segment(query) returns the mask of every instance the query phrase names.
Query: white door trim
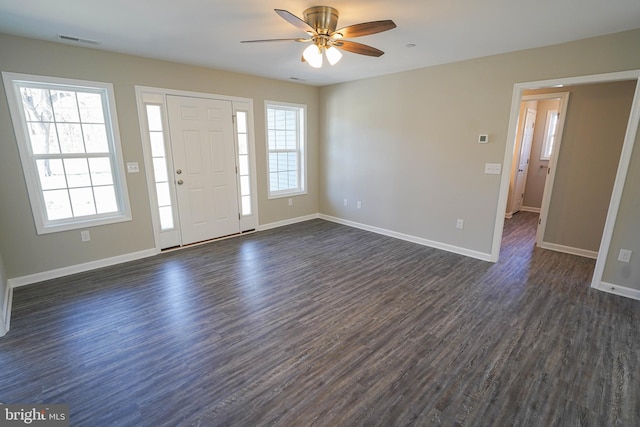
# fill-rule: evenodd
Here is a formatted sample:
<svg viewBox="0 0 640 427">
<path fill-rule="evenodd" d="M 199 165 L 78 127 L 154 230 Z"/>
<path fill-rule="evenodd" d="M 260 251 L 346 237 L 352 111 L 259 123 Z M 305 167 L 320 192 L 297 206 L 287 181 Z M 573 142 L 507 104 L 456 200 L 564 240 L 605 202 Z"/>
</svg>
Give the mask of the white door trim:
<svg viewBox="0 0 640 427">
<path fill-rule="evenodd" d="M 169 95 L 231 101 L 233 114 L 239 110 L 247 112 L 249 135 L 249 145 L 252 195 L 252 213 L 251 218 L 241 217 L 241 230 L 257 229 L 259 222 L 256 181 L 257 177 L 254 120 L 253 99 L 240 97 L 170 89 L 135 85 L 139 127 L 141 133 L 145 170 L 149 200 L 149 205 L 154 235 L 155 248 L 157 252 L 161 252 L 160 220 L 155 201 L 157 201 L 153 172 L 153 162 L 147 134 L 147 125 L 143 122 L 146 116 L 145 107 L 145 98 L 157 100 L 166 106 L 166 99 Z M 173 165 L 172 159 L 169 165 Z M 172 177 L 172 171 L 168 171 Z"/>
<path fill-rule="evenodd" d="M 604 269 L 611 242 L 616 219 L 618 212 L 638 128 L 640 124 L 640 70 L 628 71 L 573 77 L 521 83 L 515 83 L 513 90 L 510 117 L 503 163 L 505 165 L 511 165 L 513 160 L 513 154 L 517 123 L 523 91 L 529 89 L 534 89 L 573 85 L 631 80 L 637 80 L 636 88 L 627 127 L 616 177 L 609 207 L 591 286 L 595 288 L 601 288 Z M 496 262 L 499 257 L 509 186 L 510 174 L 509 168 L 503 168 L 496 214 L 496 218 L 491 255 L 491 261 Z"/>
</svg>

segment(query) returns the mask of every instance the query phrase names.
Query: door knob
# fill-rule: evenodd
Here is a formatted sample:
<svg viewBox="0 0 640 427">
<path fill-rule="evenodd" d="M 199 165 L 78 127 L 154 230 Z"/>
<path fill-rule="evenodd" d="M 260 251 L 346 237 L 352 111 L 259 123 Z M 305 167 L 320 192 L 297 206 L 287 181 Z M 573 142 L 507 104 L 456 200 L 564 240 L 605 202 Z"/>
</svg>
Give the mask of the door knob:
<svg viewBox="0 0 640 427">
<path fill-rule="evenodd" d="M 181 169 L 177 169 L 176 172 L 177 174 L 181 174 L 182 172 L 182 170 Z"/>
<path fill-rule="evenodd" d="M 182 181 L 181 179 L 177 181 L 178 186 L 179 185 L 182 185 L 183 183 L 183 179 Z"/>
</svg>

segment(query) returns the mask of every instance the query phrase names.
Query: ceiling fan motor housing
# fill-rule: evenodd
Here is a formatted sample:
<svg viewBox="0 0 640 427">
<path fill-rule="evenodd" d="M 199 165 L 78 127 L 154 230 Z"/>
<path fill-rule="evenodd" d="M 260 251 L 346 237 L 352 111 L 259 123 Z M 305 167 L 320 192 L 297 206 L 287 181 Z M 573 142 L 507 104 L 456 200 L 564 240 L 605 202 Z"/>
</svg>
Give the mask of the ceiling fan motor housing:
<svg viewBox="0 0 640 427">
<path fill-rule="evenodd" d="M 311 27 L 315 29 L 318 34 L 323 35 L 328 35 L 332 33 L 336 30 L 339 15 L 337 10 L 334 8 L 326 6 L 316 6 L 306 9 L 303 13 L 305 22 L 307 22 Z"/>
</svg>

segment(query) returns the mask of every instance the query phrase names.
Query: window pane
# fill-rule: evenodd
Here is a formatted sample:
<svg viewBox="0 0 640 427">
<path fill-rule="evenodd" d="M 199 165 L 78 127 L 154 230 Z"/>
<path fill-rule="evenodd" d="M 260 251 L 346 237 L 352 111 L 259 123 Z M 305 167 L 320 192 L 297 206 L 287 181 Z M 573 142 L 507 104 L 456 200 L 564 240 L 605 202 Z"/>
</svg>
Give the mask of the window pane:
<svg viewBox="0 0 640 427">
<path fill-rule="evenodd" d="M 69 188 L 91 186 L 91 181 L 89 175 L 89 171 L 87 161 L 88 160 L 83 158 L 81 159 L 64 159 L 64 164 Z M 74 210 L 75 212 L 75 205 Z"/>
<path fill-rule="evenodd" d="M 95 206 L 92 189 L 84 187 L 86 188 L 78 188 L 70 189 L 69 192 L 74 217 L 84 216 L 91 215 L 95 215 L 96 211 Z"/>
<path fill-rule="evenodd" d="M 167 171 L 166 162 L 164 158 L 153 158 L 155 182 L 159 182 L 168 181 L 168 175 Z"/>
<path fill-rule="evenodd" d="M 158 201 L 158 206 L 170 206 L 171 204 L 170 190 L 168 182 L 165 182 L 156 184 L 156 189 Z"/>
<path fill-rule="evenodd" d="M 60 153 L 55 125 L 48 122 L 36 122 L 28 124 L 29 132 L 29 136 L 33 153 L 34 154 L 55 154 Z"/>
<path fill-rule="evenodd" d="M 113 167 L 121 160 L 118 156 L 118 135 L 113 132 L 115 117 L 109 117 L 108 111 L 112 108 L 112 84 L 80 81 L 75 85 L 72 81 L 48 77 L 39 82 L 31 82 L 32 76 L 12 77 L 10 90 L 19 97 L 11 99 L 19 102 L 25 115 L 14 115 L 14 126 L 24 164 L 23 169 L 32 203 L 32 209 L 38 234 L 89 226 L 90 222 L 103 224 L 121 221 L 129 218 L 128 204 L 121 205 L 127 194 L 118 179 L 118 170 Z M 99 214 L 112 212 L 117 214 L 108 216 Z M 77 222 L 74 217 L 83 217 Z"/>
<path fill-rule="evenodd" d="M 45 89 L 25 87 L 21 87 L 20 89 L 22 101 L 27 121 L 48 122 L 53 122 L 53 109 L 50 102 L 49 90 Z"/>
<path fill-rule="evenodd" d="M 246 134 L 238 134 L 238 144 L 239 154 L 243 155 L 244 154 L 248 154 L 248 139 Z"/>
<path fill-rule="evenodd" d="M 41 187 L 43 190 L 62 189 L 66 189 L 66 185 L 67 185 L 64 172 L 63 163 L 61 159 L 41 159 L 36 161 L 40 180 Z"/>
<path fill-rule="evenodd" d="M 77 96 L 81 121 L 84 123 L 104 123 L 104 115 L 101 94 L 97 93 L 77 92 Z"/>
<path fill-rule="evenodd" d="M 99 214 L 117 212 L 118 210 L 118 205 L 115 192 L 115 188 L 112 186 L 101 186 L 99 187 L 94 187 L 94 193 L 97 212 Z"/>
<path fill-rule="evenodd" d="M 269 175 L 269 183 L 271 191 L 276 191 L 280 189 L 278 183 L 278 174 L 274 172 L 271 172 Z"/>
<path fill-rule="evenodd" d="M 43 197 L 44 199 L 47 217 L 51 221 L 73 217 L 72 213 L 67 190 L 54 190 L 52 191 L 43 191 Z"/>
<path fill-rule="evenodd" d="M 250 215 L 251 213 L 251 199 L 249 195 L 245 196 L 242 196 L 242 215 Z"/>
<path fill-rule="evenodd" d="M 80 122 L 78 108 L 76 100 L 76 93 L 72 91 L 67 91 L 51 90 L 51 100 L 53 107 L 54 114 L 56 122 L 71 122 L 78 123 Z"/>
<path fill-rule="evenodd" d="M 238 111 L 236 114 L 237 128 L 237 132 L 246 134 L 247 132 L 247 113 L 242 111 Z"/>
<path fill-rule="evenodd" d="M 288 170 L 288 153 L 280 153 L 278 154 L 278 158 L 277 171 L 279 171 L 279 172 Z"/>
<path fill-rule="evenodd" d="M 87 153 L 108 153 L 109 151 L 106 129 L 104 124 L 83 124 L 82 127 L 83 130 Z"/>
<path fill-rule="evenodd" d="M 290 189 L 294 189 L 298 187 L 297 172 L 293 171 L 289 172 L 288 173 L 287 188 Z"/>
<path fill-rule="evenodd" d="M 61 149 L 63 153 L 84 153 L 85 151 L 81 128 L 79 124 L 58 124 L 57 128 Z"/>
<path fill-rule="evenodd" d="M 248 156 L 239 156 L 239 174 L 242 175 L 248 175 L 249 173 Z"/>
<path fill-rule="evenodd" d="M 165 157 L 165 153 L 163 136 L 163 132 L 150 132 L 150 138 L 152 154 L 152 157 Z"/>
<path fill-rule="evenodd" d="M 102 157 L 98 158 L 89 158 L 89 165 L 91 176 L 91 180 L 93 185 L 108 185 L 113 184 L 113 177 L 111 167 L 110 159 L 107 157 Z"/>
<path fill-rule="evenodd" d="M 161 228 L 163 230 L 173 229 L 174 227 L 173 215 L 172 210 L 170 206 L 168 206 L 159 208 L 159 214 L 160 218 Z"/>
<path fill-rule="evenodd" d="M 242 176 L 240 177 L 241 189 L 241 194 L 242 196 L 249 195 L 250 193 L 250 187 L 249 176 Z"/>
<path fill-rule="evenodd" d="M 162 126 L 162 122 L 161 109 L 159 105 L 147 105 L 147 113 L 149 129 L 151 131 L 161 131 L 163 130 Z"/>
</svg>

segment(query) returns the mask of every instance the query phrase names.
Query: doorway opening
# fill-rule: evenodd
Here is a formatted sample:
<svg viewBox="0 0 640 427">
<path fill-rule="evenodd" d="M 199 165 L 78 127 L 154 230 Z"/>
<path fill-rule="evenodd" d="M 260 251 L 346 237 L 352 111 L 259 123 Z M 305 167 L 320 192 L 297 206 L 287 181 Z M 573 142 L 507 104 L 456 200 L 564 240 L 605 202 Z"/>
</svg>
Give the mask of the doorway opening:
<svg viewBox="0 0 640 427">
<path fill-rule="evenodd" d="M 600 206 L 604 204 L 604 226 L 599 235 L 594 252 L 596 265 L 592 281 L 592 287 L 600 288 L 601 281 L 617 215 L 638 127 L 640 123 L 640 90 L 637 84 L 640 74 L 640 70 L 635 71 L 559 79 L 538 82 L 520 83 L 514 85 L 511 113 L 504 164 L 511 165 L 516 154 L 515 146 L 522 98 L 534 91 L 562 92 L 571 91 L 580 85 L 589 86 L 600 83 L 627 82 L 631 88 L 625 115 L 618 113 L 612 115 L 622 121 L 621 132 L 621 147 L 619 151 L 609 150 L 607 155 L 615 158 L 612 183 L 609 187 L 607 200 L 598 202 Z M 579 209 L 571 205 L 572 201 L 568 201 L 570 193 L 558 191 L 558 183 L 554 181 L 554 171 L 559 159 L 563 158 L 563 151 L 572 152 L 579 156 L 583 153 L 579 150 L 571 150 L 556 146 L 557 150 L 549 159 L 550 171 L 545 181 L 545 188 L 541 208 L 541 215 L 547 208 L 546 231 L 542 237 L 542 243 L 548 237 L 550 228 L 557 232 L 558 225 L 555 221 L 555 216 L 549 216 L 549 207 L 562 211 L 574 222 L 580 222 L 581 214 L 589 214 L 591 210 Z M 492 260 L 498 260 L 502 233 L 510 188 L 511 174 L 505 173 L 502 177 L 492 252 Z M 598 179 L 600 170 L 596 166 L 595 169 L 585 168 L 587 174 Z M 576 191 L 580 197 L 583 192 L 593 192 L 595 187 L 585 185 Z M 570 245 L 558 245 L 547 249 L 561 250 L 565 253 Z M 564 173 L 555 176 L 555 181 L 567 181 L 567 177 Z M 563 134 L 564 147 L 568 139 Z M 559 121 L 564 119 L 561 110 Z M 572 107 L 575 98 L 572 93 Z"/>
</svg>

